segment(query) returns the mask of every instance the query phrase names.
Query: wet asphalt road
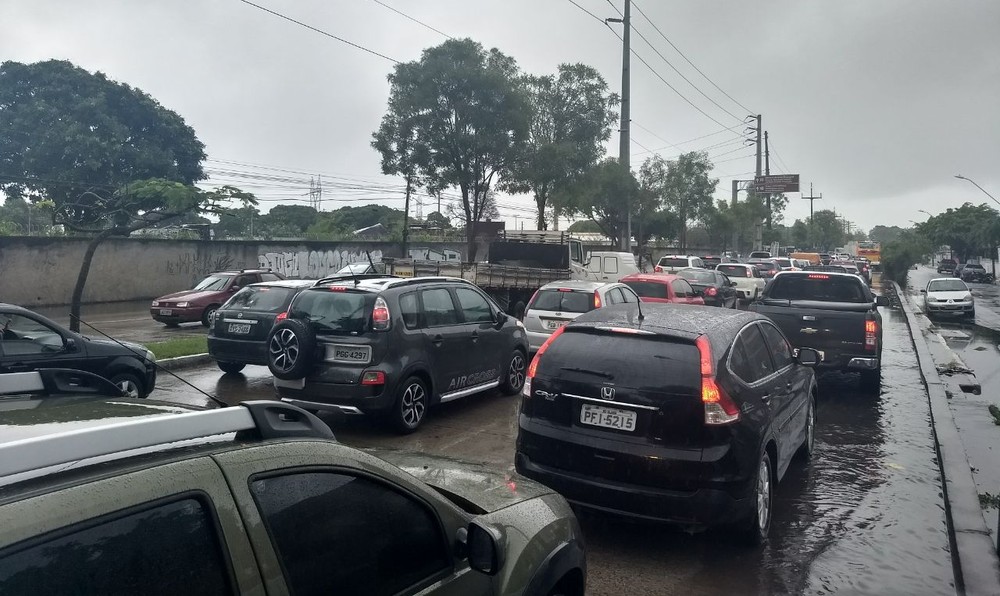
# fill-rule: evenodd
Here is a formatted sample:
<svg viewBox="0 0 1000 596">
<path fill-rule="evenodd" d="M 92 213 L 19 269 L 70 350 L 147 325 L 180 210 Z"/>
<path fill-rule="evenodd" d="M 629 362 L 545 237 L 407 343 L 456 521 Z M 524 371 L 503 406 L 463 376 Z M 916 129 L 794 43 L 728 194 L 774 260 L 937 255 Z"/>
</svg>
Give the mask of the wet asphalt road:
<svg viewBox="0 0 1000 596">
<path fill-rule="evenodd" d="M 692 535 L 667 527 L 633 522 L 609 516 L 583 513 L 580 518 L 587 540 L 590 594 L 892 594 L 909 595 L 954 593 L 939 475 L 933 451 L 928 407 L 903 313 L 884 308 L 883 386 L 880 398 L 861 393 L 851 375 L 829 374 L 821 377 L 818 407 L 817 450 L 811 464 L 795 463 L 778 487 L 770 542 L 762 548 L 750 549 L 733 545 L 723 529 Z M 432 452 L 490 464 L 511 471 L 518 399 L 493 393 L 459 400 L 432 411 L 420 432 L 401 438 L 366 418 L 326 418 L 342 443 L 361 447 L 386 446 Z M 274 397 L 269 373 L 265 367 L 246 367 L 244 374 L 224 375 L 212 366 L 182 371 L 183 378 L 228 402 Z M 163 374 L 153 398 L 203 405 L 208 400 L 190 387 Z"/>
<path fill-rule="evenodd" d="M 186 323 L 174 328 L 169 328 L 151 318 L 149 310 L 150 300 L 82 305 L 81 310 L 81 320 L 92 325 L 81 324 L 80 330 L 83 335 L 98 338 L 104 333 L 122 341 L 129 341 L 144 344 L 165 341 L 176 338 L 194 336 L 207 334 L 207 328 L 198 323 Z M 33 307 L 32 310 L 68 327 L 70 322 L 70 306 Z"/>
</svg>

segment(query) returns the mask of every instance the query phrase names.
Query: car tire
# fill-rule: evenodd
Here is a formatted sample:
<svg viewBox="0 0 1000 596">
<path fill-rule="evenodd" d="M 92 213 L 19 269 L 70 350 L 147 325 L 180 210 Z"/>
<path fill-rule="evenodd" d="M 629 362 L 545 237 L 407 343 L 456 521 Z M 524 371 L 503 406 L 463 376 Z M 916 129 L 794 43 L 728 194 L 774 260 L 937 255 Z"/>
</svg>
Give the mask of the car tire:
<svg viewBox="0 0 1000 596">
<path fill-rule="evenodd" d="M 527 366 L 527 359 L 524 353 L 519 349 L 515 349 L 513 353 L 506 362 L 506 366 L 502 370 L 505 372 L 500 385 L 501 392 L 505 395 L 515 395 L 520 392 L 524 385 Z"/>
<path fill-rule="evenodd" d="M 815 450 L 815 434 L 816 412 L 816 404 L 814 395 L 810 395 L 808 407 L 805 432 L 806 436 L 797 453 L 801 460 L 806 461 L 810 460 Z"/>
<path fill-rule="evenodd" d="M 204 311 L 201 320 L 202 325 L 206 327 L 211 326 L 212 320 L 213 315 L 218 309 L 220 305 L 216 304 L 207 306 Z"/>
<path fill-rule="evenodd" d="M 974 319 L 975 317 L 975 309 L 974 309 L 965 314 L 965 316 L 970 319 Z"/>
<path fill-rule="evenodd" d="M 165 322 L 164 325 L 168 328 L 178 328 L 180 324 L 178 323 L 180 322 Z"/>
<path fill-rule="evenodd" d="M 417 376 L 411 376 L 399 385 L 396 399 L 389 414 L 389 422 L 394 429 L 401 434 L 409 434 L 417 430 L 424 420 L 430 401 L 430 395 L 425 382 Z"/>
<path fill-rule="evenodd" d="M 114 375 L 110 378 L 110 382 L 122 389 L 129 397 L 136 398 L 141 398 L 146 396 L 142 381 L 134 373 L 119 373 Z"/>
<path fill-rule="evenodd" d="M 275 377 L 285 380 L 299 379 L 306 376 L 313 364 L 316 347 L 316 335 L 307 323 L 297 319 L 287 319 L 274 327 L 267 336 L 268 368 Z"/>
<path fill-rule="evenodd" d="M 741 541 L 750 546 L 757 546 L 766 542 L 770 529 L 774 500 L 774 480 L 773 465 L 769 454 L 765 450 L 761 455 L 752 482 L 752 502 L 753 512 L 740 530 Z"/>
<path fill-rule="evenodd" d="M 862 390 L 867 393 L 879 394 L 881 386 L 881 372 L 879 368 L 875 370 L 865 370 L 860 372 L 860 386 Z"/>
<path fill-rule="evenodd" d="M 245 367 L 247 363 L 237 362 L 229 362 L 217 361 L 217 365 L 224 373 L 231 374 L 235 374 L 241 372 Z"/>
</svg>

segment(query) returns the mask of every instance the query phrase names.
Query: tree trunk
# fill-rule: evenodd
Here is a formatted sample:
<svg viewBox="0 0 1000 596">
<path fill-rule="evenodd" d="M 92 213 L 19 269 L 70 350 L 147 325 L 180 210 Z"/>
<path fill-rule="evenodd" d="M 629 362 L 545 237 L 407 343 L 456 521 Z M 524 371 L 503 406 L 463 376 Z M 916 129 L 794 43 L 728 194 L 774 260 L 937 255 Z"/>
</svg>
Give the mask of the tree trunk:
<svg viewBox="0 0 1000 596">
<path fill-rule="evenodd" d="M 537 215 L 537 230 L 545 230 L 547 229 L 545 216 L 546 196 L 542 190 L 535 193 L 535 200 L 538 212 Z"/>
<path fill-rule="evenodd" d="M 88 244 L 78 276 L 71 300 L 70 323 L 70 330 L 76 332 L 80 332 L 80 323 L 79 319 L 81 311 L 81 303 L 85 286 L 96 250 L 101 243 L 117 231 L 115 227 L 101 232 L 94 237 Z"/>
</svg>

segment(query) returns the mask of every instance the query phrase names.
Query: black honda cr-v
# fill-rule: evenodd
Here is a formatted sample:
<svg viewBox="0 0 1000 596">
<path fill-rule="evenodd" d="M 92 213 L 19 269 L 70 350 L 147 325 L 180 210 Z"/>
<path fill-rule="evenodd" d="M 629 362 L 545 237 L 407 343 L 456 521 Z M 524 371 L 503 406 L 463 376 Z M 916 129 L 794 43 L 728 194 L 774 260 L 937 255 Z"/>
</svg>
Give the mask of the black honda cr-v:
<svg viewBox="0 0 1000 596">
<path fill-rule="evenodd" d="M 324 280 L 298 294 L 289 306 L 287 318 L 272 329 L 268 336 L 268 362 L 279 396 L 306 409 L 334 411 L 349 414 L 385 414 L 389 422 L 402 433 L 416 431 L 430 406 L 499 387 L 507 395 L 517 394 L 524 383 L 528 345 L 523 323 L 509 316 L 473 283 L 453 278 L 370 278 Z"/>
<path fill-rule="evenodd" d="M 770 524 L 774 485 L 783 476 L 795 452 L 811 453 L 816 415 L 814 374 L 808 366 L 819 360 L 818 352 L 804 347 L 795 354 L 781 332 L 765 317 L 751 313 L 688 305 L 641 304 L 641 314 L 635 305 L 617 305 L 584 314 L 552 336 L 529 365 L 521 406 L 515 461 L 517 471 L 551 487 L 578 505 L 624 515 L 679 524 L 694 530 L 717 524 L 734 524 L 743 536 L 756 544 L 766 538 Z"/>
</svg>

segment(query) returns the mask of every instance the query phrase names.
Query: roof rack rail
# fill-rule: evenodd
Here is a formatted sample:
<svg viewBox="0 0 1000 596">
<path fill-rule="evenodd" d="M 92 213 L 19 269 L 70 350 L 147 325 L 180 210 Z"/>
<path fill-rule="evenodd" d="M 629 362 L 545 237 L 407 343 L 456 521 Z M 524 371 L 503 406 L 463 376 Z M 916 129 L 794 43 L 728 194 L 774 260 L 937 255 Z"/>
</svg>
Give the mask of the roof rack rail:
<svg viewBox="0 0 1000 596">
<path fill-rule="evenodd" d="M 441 276 L 424 276 L 426 277 L 404 278 L 400 278 L 397 280 L 393 280 L 385 285 L 386 288 L 420 284 L 423 283 L 430 283 L 446 281 L 451 282 L 460 282 L 475 286 L 471 281 L 459 277 Z"/>
<path fill-rule="evenodd" d="M 324 277 L 318 280 L 314 283 L 314 287 L 326 283 L 345 281 L 352 281 L 357 280 L 362 281 L 370 279 L 398 278 L 401 276 L 379 273 L 369 273 L 367 274 L 340 274 Z"/>
<path fill-rule="evenodd" d="M 262 439 L 293 437 L 335 438 L 327 425 L 308 412 L 290 404 L 267 400 L 242 401 L 239 406 L 131 420 L 14 441 L 0 445 L 0 478 L 44 468 L 77 462 L 85 459 L 222 434 L 254 432 Z"/>
</svg>

